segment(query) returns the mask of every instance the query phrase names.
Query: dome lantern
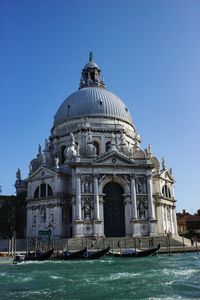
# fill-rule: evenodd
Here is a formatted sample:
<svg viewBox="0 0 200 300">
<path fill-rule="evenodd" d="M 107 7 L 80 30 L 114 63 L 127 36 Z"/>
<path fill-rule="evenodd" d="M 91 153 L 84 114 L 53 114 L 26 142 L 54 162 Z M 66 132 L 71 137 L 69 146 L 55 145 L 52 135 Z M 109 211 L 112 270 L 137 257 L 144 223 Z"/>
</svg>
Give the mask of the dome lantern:
<svg viewBox="0 0 200 300">
<path fill-rule="evenodd" d="M 79 89 L 81 89 L 87 87 L 100 87 L 105 89 L 105 85 L 102 78 L 101 77 L 101 71 L 97 64 L 94 61 L 94 56 L 92 50 L 89 54 L 89 61 L 84 67 L 81 74 L 81 77 Z"/>
</svg>

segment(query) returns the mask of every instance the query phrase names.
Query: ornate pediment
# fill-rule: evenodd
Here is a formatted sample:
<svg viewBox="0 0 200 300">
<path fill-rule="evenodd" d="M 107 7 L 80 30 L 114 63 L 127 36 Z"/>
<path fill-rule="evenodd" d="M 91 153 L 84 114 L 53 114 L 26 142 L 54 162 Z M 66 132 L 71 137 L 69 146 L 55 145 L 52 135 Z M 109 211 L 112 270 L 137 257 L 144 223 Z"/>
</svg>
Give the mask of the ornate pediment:
<svg viewBox="0 0 200 300">
<path fill-rule="evenodd" d="M 118 152 L 112 151 L 111 152 L 104 154 L 99 157 L 95 160 L 94 159 L 93 164 L 114 165 L 113 164 L 117 165 L 121 165 L 128 164 L 132 165 L 134 164 L 134 160 Z"/>
<path fill-rule="evenodd" d="M 174 178 L 172 174 L 171 174 L 169 170 L 162 170 L 160 174 L 160 178 L 162 178 L 162 179 L 170 182 L 174 182 Z"/>
<path fill-rule="evenodd" d="M 28 181 L 36 180 L 40 180 L 44 178 L 51 178 L 55 177 L 58 173 L 59 172 L 54 171 L 42 166 L 43 167 L 38 168 L 35 172 L 31 173 L 29 177 L 28 176 Z"/>
</svg>

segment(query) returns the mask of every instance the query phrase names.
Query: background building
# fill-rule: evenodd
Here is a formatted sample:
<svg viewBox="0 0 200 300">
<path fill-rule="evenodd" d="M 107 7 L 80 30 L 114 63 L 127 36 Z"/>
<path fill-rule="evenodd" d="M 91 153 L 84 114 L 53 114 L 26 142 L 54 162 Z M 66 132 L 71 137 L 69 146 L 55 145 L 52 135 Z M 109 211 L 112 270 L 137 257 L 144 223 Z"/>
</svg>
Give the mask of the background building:
<svg viewBox="0 0 200 300">
<path fill-rule="evenodd" d="M 152 152 L 151 145 L 143 150 L 140 146 L 141 140 L 128 109 L 123 101 L 117 96 L 106 89 L 99 66 L 94 62 L 92 53 L 90 53 L 89 61 L 82 70 L 79 90 L 70 95 L 62 104 L 55 115 L 50 137 L 45 140 L 45 147 L 43 152 L 39 144 L 37 157 L 32 160 L 29 167 L 30 171 L 29 177 L 23 182 L 18 171 L 16 186 L 17 192 L 26 185 L 27 191 L 27 238 L 38 236 L 39 231 L 50 229 L 54 238 L 92 236 L 129 236 L 162 235 L 166 233 L 177 235 L 174 188 L 174 179 L 172 175 L 172 170 L 167 170 L 163 159 L 161 165 Z"/>
</svg>

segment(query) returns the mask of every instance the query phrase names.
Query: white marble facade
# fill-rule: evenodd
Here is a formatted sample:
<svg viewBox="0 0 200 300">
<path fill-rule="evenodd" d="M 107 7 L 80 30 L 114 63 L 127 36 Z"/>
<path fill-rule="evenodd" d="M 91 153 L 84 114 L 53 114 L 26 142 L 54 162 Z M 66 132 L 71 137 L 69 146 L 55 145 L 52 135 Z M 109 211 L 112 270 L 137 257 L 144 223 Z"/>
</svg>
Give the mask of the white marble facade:
<svg viewBox="0 0 200 300">
<path fill-rule="evenodd" d="M 49 139 L 45 141 L 45 148 L 43 152 L 39 144 L 37 157 L 31 161 L 29 168 L 31 172 L 26 180 L 27 184 L 27 237 L 31 238 L 38 236 L 39 231 L 50 229 L 54 238 L 101 236 L 127 236 L 162 235 L 166 233 L 177 235 L 174 188 L 174 179 L 171 171 L 166 168 L 164 160 L 160 163 L 153 153 L 150 145 L 143 151 L 140 146 L 141 141 L 127 107 L 120 98 L 106 90 L 99 67 L 93 60 L 93 56 L 90 53 L 90 59 L 82 71 L 79 91 L 75 92 L 65 100 L 54 117 L 54 123 Z"/>
</svg>

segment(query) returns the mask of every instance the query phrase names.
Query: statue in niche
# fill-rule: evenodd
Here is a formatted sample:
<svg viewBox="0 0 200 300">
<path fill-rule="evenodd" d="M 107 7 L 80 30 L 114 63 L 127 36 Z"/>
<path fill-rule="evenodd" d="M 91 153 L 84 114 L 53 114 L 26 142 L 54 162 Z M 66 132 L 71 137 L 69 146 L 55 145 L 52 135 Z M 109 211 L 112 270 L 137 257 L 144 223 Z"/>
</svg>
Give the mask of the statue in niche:
<svg viewBox="0 0 200 300">
<path fill-rule="evenodd" d="M 146 219 L 146 211 L 144 203 L 141 201 L 139 205 L 139 218 L 142 219 Z"/>
<path fill-rule="evenodd" d="M 83 181 L 83 192 L 86 193 L 90 193 L 91 192 L 90 188 L 91 184 L 91 177 L 88 176 L 84 178 Z"/>
<path fill-rule="evenodd" d="M 32 221 L 32 225 L 33 227 L 36 226 L 36 215 L 34 215 Z"/>
<path fill-rule="evenodd" d="M 44 205 L 41 209 L 41 222 L 46 222 L 46 211 Z"/>
<path fill-rule="evenodd" d="M 92 204 L 90 200 L 91 199 L 85 199 L 84 202 L 84 219 L 87 220 L 91 220 L 91 212 Z"/>
<path fill-rule="evenodd" d="M 54 222 L 54 214 L 52 212 L 50 215 L 50 221 L 51 223 Z"/>
<path fill-rule="evenodd" d="M 145 193 L 146 191 L 145 181 L 144 178 L 139 178 L 138 181 L 138 193 Z"/>
</svg>

